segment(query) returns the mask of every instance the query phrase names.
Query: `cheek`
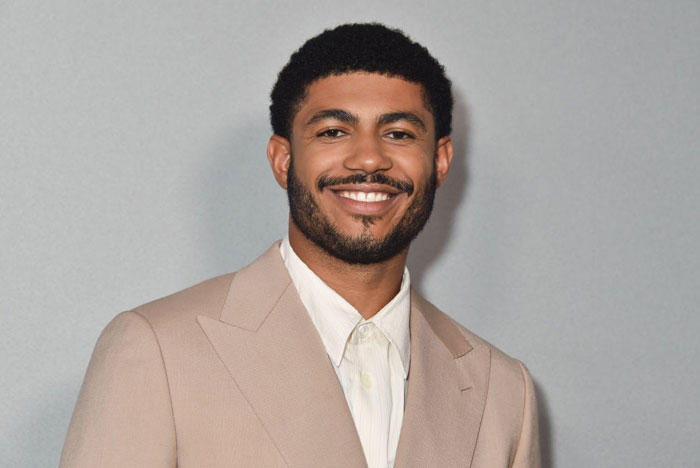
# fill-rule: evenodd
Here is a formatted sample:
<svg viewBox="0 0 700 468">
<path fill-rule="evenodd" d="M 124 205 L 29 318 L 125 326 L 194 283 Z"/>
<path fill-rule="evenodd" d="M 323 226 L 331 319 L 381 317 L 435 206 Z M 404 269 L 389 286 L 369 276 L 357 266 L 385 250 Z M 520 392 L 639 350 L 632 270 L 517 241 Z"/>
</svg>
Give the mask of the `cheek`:
<svg viewBox="0 0 700 468">
<path fill-rule="evenodd" d="M 399 160 L 395 167 L 404 174 L 404 177 L 410 178 L 416 185 L 424 183 L 424 181 L 431 177 L 435 166 L 435 159 L 433 155 L 429 155 L 425 153 L 422 153 L 409 158 L 405 157 Z"/>
<path fill-rule="evenodd" d="M 342 169 L 342 153 L 339 148 L 335 147 L 334 148 L 317 146 L 312 148 L 305 148 L 303 152 L 294 152 L 293 155 L 295 169 L 299 177 L 308 183 L 314 183 L 323 175 L 327 175 L 335 173 Z"/>
</svg>

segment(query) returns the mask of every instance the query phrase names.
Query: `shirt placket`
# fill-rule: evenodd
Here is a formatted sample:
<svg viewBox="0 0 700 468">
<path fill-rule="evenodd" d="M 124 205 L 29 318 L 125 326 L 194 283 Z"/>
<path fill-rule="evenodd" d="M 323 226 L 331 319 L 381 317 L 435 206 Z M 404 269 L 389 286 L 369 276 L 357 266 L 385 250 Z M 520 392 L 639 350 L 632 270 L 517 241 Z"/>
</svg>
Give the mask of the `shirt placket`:
<svg viewBox="0 0 700 468">
<path fill-rule="evenodd" d="M 348 362 L 352 367 L 351 408 L 356 426 L 369 468 L 386 468 L 388 461 L 387 453 L 392 404 L 391 381 L 391 373 L 389 367 L 389 342 L 384 335 L 371 321 L 360 325 L 355 329 L 348 344 L 347 354 Z"/>
</svg>

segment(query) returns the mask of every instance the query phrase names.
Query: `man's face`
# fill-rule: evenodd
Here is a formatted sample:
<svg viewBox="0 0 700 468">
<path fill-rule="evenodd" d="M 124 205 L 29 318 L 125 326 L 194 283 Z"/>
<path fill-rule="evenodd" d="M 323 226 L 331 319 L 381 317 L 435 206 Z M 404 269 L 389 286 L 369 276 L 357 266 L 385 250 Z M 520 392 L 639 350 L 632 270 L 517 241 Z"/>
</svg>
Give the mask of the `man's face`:
<svg viewBox="0 0 700 468">
<path fill-rule="evenodd" d="M 385 261 L 405 250 L 427 221 L 431 211 L 436 187 L 444 181 L 452 152 L 448 136 L 435 143 L 433 114 L 425 107 L 421 86 L 401 79 L 366 73 L 352 73 L 320 79 L 311 85 L 293 121 L 286 181 L 292 221 L 305 237 L 332 255 L 348 263 L 370 264 Z"/>
</svg>

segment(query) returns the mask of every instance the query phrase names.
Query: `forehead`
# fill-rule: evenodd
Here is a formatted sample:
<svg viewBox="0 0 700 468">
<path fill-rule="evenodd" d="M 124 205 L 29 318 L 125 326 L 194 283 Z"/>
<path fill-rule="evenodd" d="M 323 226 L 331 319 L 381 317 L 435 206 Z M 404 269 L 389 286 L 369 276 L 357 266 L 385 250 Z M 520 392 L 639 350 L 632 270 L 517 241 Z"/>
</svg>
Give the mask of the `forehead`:
<svg viewBox="0 0 700 468">
<path fill-rule="evenodd" d="M 325 109 L 344 109 L 359 115 L 378 114 L 399 111 L 408 111 L 420 114 L 427 119 L 432 120 L 432 114 L 426 106 L 424 89 L 421 85 L 398 78 L 372 73 L 355 72 L 346 74 L 324 77 L 312 83 L 308 88 L 304 97 L 299 106 L 295 121 Z"/>
</svg>

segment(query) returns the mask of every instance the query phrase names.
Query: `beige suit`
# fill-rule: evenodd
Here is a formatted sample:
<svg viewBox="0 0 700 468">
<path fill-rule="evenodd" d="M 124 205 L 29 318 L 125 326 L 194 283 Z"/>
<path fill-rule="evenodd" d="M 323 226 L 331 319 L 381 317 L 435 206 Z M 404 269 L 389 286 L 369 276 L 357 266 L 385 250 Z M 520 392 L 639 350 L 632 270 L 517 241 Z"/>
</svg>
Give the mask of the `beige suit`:
<svg viewBox="0 0 700 468">
<path fill-rule="evenodd" d="M 275 244 L 254 263 L 234 274 L 218 277 L 117 316 L 106 328 L 97 342 L 75 409 L 61 459 L 61 468 L 107 468 L 306 467 L 358 468 L 366 466 L 360 442 L 342 390 L 320 338 L 298 296 Z M 540 466 L 536 406 L 532 383 L 525 367 L 455 323 L 413 291 L 411 299 L 411 361 L 404 417 L 396 460 L 396 468 L 423 467 L 523 468 Z"/>
</svg>

